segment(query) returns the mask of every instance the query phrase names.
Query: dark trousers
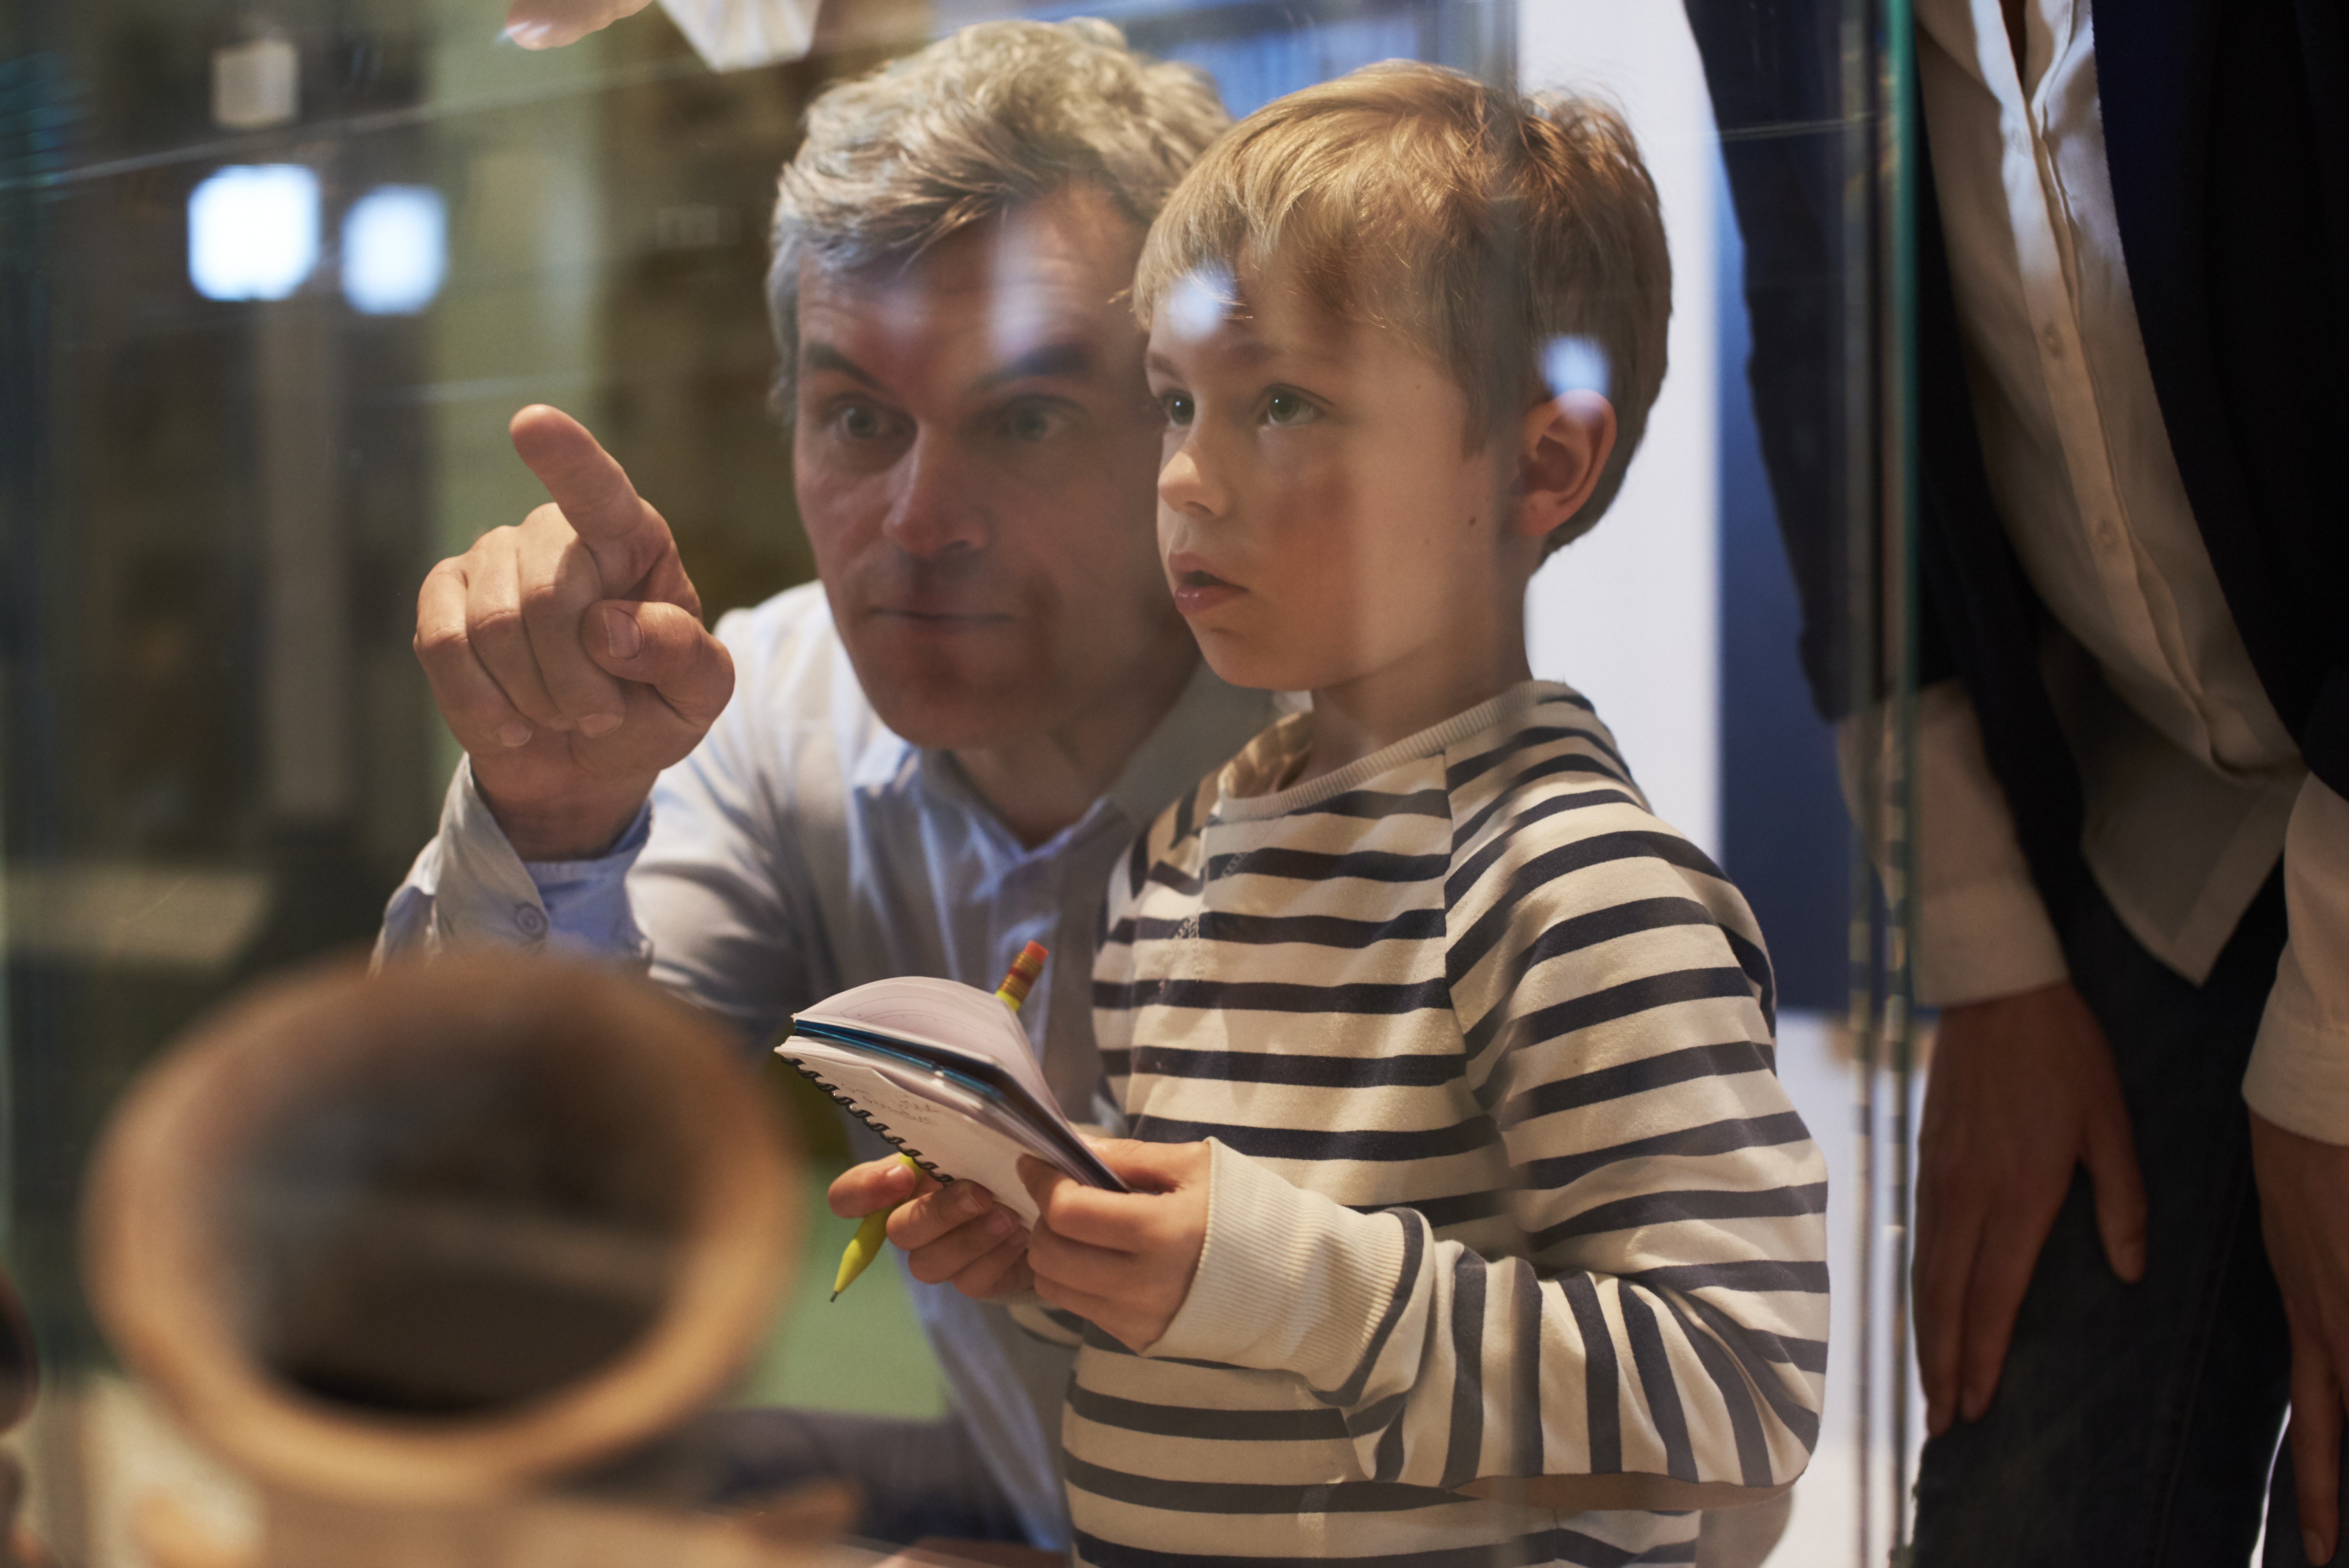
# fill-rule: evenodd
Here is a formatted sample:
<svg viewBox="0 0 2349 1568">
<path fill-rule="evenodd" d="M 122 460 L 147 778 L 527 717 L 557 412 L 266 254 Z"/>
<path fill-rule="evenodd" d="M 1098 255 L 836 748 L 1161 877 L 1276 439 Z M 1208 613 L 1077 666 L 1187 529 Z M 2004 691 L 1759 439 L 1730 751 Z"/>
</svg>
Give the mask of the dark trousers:
<svg viewBox="0 0 2349 1568">
<path fill-rule="evenodd" d="M 2153 960 L 2099 898 L 2063 932 L 2074 981 L 2104 1026 L 2115 1055 L 2149 1203 L 2146 1277 L 2133 1286 L 2111 1274 L 2098 1241 L 2086 1175 L 2077 1171 L 2021 1307 L 2013 1346 L 1990 1408 L 1924 1445 L 1917 1491 L 1917 1568 L 2199 1568 L 2248 1564 L 2261 1522 L 2275 1442 L 2286 1405 L 2289 1347 L 2284 1316 L 2264 1250 L 2240 1083 L 2285 936 L 2280 876 L 2260 894 L 2205 986 L 2195 988 Z M 2303 1566 L 2288 1462 L 2275 1467 L 2280 1494 L 2265 1554 L 2266 1568 Z"/>
</svg>

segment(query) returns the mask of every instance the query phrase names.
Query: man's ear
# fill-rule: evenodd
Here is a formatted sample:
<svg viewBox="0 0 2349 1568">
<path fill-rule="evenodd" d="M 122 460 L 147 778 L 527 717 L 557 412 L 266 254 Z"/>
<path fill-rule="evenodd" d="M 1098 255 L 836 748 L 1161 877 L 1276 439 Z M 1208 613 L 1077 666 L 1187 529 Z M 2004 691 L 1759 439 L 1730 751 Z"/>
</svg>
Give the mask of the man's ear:
<svg viewBox="0 0 2349 1568">
<path fill-rule="evenodd" d="M 1535 539 L 1547 534 L 1579 511 L 1594 490 L 1614 446 L 1617 433 L 1616 415 L 1607 397 L 1595 391 L 1577 388 L 1534 404 L 1522 419 L 1516 454 L 1516 472 L 1510 491 L 1512 533 Z"/>
</svg>

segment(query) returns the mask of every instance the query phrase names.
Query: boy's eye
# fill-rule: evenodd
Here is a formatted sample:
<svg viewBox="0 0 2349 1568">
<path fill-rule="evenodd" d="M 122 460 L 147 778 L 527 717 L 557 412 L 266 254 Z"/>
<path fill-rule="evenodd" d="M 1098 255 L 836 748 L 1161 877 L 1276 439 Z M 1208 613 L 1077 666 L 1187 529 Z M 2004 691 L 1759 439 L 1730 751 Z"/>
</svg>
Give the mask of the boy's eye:
<svg viewBox="0 0 2349 1568">
<path fill-rule="evenodd" d="M 1268 396 L 1266 405 L 1266 416 L 1268 422 L 1277 426 L 1291 426 L 1309 422 L 1319 417 L 1319 410 L 1299 394 L 1287 390 L 1276 390 Z"/>
<path fill-rule="evenodd" d="M 1188 393 L 1173 392 L 1163 395 L 1160 399 L 1168 424 L 1176 427 L 1188 427 L 1193 421 L 1195 410 L 1193 399 Z"/>
</svg>

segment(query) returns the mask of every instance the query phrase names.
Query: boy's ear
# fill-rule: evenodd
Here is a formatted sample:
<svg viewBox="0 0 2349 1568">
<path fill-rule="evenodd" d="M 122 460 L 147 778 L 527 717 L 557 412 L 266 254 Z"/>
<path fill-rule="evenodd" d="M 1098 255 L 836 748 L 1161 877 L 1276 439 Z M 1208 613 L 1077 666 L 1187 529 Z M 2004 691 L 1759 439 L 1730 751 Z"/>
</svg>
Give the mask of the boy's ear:
<svg viewBox="0 0 2349 1568">
<path fill-rule="evenodd" d="M 1617 432 L 1616 415 L 1608 398 L 1596 391 L 1576 388 L 1535 404 L 1524 416 L 1519 432 L 1516 477 L 1511 488 L 1512 531 L 1527 539 L 1545 536 L 1575 514 L 1590 497 L 1611 453 Z"/>
</svg>

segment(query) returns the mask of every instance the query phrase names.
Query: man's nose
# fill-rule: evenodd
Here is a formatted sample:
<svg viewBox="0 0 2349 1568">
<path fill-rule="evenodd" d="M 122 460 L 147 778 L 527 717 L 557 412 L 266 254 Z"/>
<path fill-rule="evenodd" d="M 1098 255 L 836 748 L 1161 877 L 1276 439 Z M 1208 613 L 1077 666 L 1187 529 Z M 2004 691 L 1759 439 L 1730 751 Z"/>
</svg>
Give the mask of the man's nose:
<svg viewBox="0 0 2349 1568">
<path fill-rule="evenodd" d="M 1162 501 L 1175 511 L 1205 516 L 1219 515 L 1226 508 L 1226 495 L 1211 455 L 1204 450 L 1200 435 L 1195 428 L 1186 433 L 1182 442 L 1163 462 L 1156 487 Z"/>
<path fill-rule="evenodd" d="M 882 528 L 885 536 L 895 547 L 918 559 L 928 560 L 984 548 L 990 537 L 984 503 L 974 475 L 957 459 L 950 440 L 924 431 L 907 448 L 894 474 L 895 484 L 889 511 Z"/>
</svg>

